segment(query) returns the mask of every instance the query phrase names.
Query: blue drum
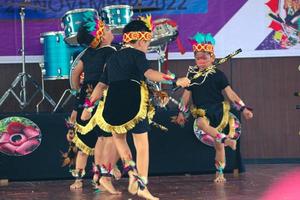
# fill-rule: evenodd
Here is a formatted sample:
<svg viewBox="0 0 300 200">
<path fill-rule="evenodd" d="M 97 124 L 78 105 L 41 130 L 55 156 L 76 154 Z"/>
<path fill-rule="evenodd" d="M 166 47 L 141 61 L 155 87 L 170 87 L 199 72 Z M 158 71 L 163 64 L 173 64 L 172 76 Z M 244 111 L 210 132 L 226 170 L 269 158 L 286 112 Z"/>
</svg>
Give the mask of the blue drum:
<svg viewBox="0 0 300 200">
<path fill-rule="evenodd" d="M 114 33 L 121 33 L 124 26 L 128 24 L 130 21 L 133 14 L 132 6 L 126 5 L 110 5 L 112 6 L 107 6 L 103 8 L 102 7 L 101 14 L 102 20 L 111 28 Z"/>
<path fill-rule="evenodd" d="M 98 13 L 95 9 L 89 8 L 87 9 L 79 9 L 71 10 L 65 13 L 65 14 L 62 18 L 62 28 L 64 29 L 65 35 L 65 41 L 70 45 L 78 45 L 77 37 L 77 33 L 81 24 L 82 24 L 84 17 L 84 16 L 86 13 L 90 13 L 96 17 L 94 18 L 99 18 Z"/>
<path fill-rule="evenodd" d="M 76 57 L 83 49 L 82 47 L 77 47 L 68 45 L 64 40 L 64 32 L 46 32 L 41 35 L 40 41 L 43 46 L 44 58 L 44 67 L 43 71 L 44 79 L 46 80 L 69 79 L 70 66 L 73 61 Z"/>
</svg>

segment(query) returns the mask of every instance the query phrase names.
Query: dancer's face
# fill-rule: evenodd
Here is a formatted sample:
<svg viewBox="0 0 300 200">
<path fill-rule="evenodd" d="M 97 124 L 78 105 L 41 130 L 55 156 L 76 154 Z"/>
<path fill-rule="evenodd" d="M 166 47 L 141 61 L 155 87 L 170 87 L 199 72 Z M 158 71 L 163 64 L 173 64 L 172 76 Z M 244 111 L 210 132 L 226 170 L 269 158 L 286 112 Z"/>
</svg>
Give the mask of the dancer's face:
<svg viewBox="0 0 300 200">
<path fill-rule="evenodd" d="M 210 53 L 202 51 L 198 52 L 195 53 L 195 58 L 196 64 L 198 67 L 205 68 L 211 66 L 214 60 L 214 58 Z"/>
<path fill-rule="evenodd" d="M 102 37 L 103 43 L 107 43 L 105 45 L 111 44 L 114 38 L 114 36 L 111 30 L 108 26 L 105 26 L 104 31 L 104 33 Z"/>
</svg>

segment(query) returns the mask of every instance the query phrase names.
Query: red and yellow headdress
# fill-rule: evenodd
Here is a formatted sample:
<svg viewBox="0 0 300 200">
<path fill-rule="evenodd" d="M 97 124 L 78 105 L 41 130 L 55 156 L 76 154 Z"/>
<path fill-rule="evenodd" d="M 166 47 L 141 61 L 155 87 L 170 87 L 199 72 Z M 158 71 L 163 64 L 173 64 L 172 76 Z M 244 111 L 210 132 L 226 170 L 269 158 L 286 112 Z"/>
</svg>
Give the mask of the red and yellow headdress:
<svg viewBox="0 0 300 200">
<path fill-rule="evenodd" d="M 103 34 L 104 36 L 104 31 L 105 25 L 103 21 L 99 20 L 97 20 L 97 24 L 94 31 L 91 32 L 91 33 L 94 37 L 94 38 L 90 45 L 93 48 L 95 48 L 101 43 L 102 39 Z"/>
<path fill-rule="evenodd" d="M 210 33 L 206 34 L 203 34 L 198 32 L 198 33 L 188 40 L 191 42 L 192 46 L 194 52 L 205 51 L 203 52 L 208 52 L 212 54 L 214 54 L 214 49 L 215 41 L 211 34 Z"/>
<path fill-rule="evenodd" d="M 123 36 L 123 42 L 126 43 L 131 42 L 129 41 L 140 40 L 150 41 L 152 38 L 152 33 L 147 31 L 129 31 L 131 32 L 124 33 Z M 150 31 L 152 31 L 152 22 L 151 15 L 147 15 L 146 17 L 139 17 L 140 20 L 143 21 Z"/>
<path fill-rule="evenodd" d="M 90 35 L 91 35 L 95 38 L 90 42 L 89 46 L 93 48 L 97 48 L 100 43 L 101 43 L 102 39 L 102 37 L 104 34 L 105 23 L 96 16 L 93 15 L 89 13 L 85 13 L 84 18 L 84 27 Z"/>
</svg>

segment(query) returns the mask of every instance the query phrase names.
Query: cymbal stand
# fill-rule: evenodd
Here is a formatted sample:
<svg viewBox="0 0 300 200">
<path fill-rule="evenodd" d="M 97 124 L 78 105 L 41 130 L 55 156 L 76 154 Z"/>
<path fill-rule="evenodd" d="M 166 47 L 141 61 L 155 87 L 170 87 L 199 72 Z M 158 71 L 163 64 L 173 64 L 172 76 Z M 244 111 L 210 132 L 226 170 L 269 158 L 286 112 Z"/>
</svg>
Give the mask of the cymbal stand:
<svg viewBox="0 0 300 200">
<path fill-rule="evenodd" d="M 157 46 L 157 48 L 155 48 L 155 50 L 158 55 L 159 56 L 157 62 L 158 60 L 158 71 L 161 72 L 162 72 L 162 66 L 166 59 L 165 56 L 166 58 L 166 54 L 167 44 L 168 43 Z M 160 90 L 161 88 L 161 83 L 158 83 Z"/>
<path fill-rule="evenodd" d="M 30 74 L 26 73 L 25 64 L 26 63 L 25 56 L 25 33 L 24 29 L 25 17 L 25 3 L 23 6 L 23 3 L 20 7 L 20 11 L 21 27 L 21 32 L 22 44 L 21 48 L 22 58 L 22 72 L 18 74 L 18 75 L 11 84 L 11 85 L 0 99 L 0 107 L 11 93 L 19 103 L 20 108 L 23 109 L 32 101 L 36 94 L 40 91 L 44 94 L 44 90 L 39 86 L 37 82 L 33 80 Z M 36 90 L 32 96 L 29 100 L 27 100 L 26 85 L 27 80 L 28 81 L 29 81 L 33 84 L 36 89 Z M 56 104 L 51 98 L 48 94 L 45 98 L 52 104 L 50 105 L 55 106 Z M 20 85 L 21 90 L 20 88 L 19 97 L 14 90 L 14 89 L 19 83 Z"/>
</svg>

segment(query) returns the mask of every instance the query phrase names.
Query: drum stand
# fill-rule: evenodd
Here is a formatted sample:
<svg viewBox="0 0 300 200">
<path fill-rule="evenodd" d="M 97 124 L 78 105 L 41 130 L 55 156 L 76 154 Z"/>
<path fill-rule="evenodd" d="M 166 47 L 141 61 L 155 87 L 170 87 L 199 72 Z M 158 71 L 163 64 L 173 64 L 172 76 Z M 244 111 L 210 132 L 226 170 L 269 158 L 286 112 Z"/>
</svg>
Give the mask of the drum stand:
<svg viewBox="0 0 300 200">
<path fill-rule="evenodd" d="M 61 108 L 63 108 L 67 103 L 74 95 L 75 94 L 73 94 L 71 89 L 66 89 L 63 93 L 54 109 L 53 112 L 56 112 L 64 97 L 68 92 L 69 94 L 63 103 L 62 102 Z"/>
<path fill-rule="evenodd" d="M 56 106 L 56 104 L 53 99 L 49 96 L 49 94 L 45 92 L 44 87 L 44 73 L 43 71 L 44 67 L 44 63 L 39 63 L 41 70 L 41 75 L 42 85 L 42 89 L 40 90 L 42 93 L 42 98 L 36 105 L 36 112 L 39 113 L 39 106 L 44 100 L 46 98 L 50 104 L 54 107 Z"/>
<path fill-rule="evenodd" d="M 8 89 L 0 99 L 0 106 L 2 105 L 9 95 L 10 94 L 12 94 L 16 99 L 19 103 L 20 108 L 23 109 L 28 105 L 40 90 L 43 94 L 43 99 L 45 96 L 52 106 L 55 106 L 56 104 L 46 92 L 45 94 L 44 88 L 41 88 L 36 81 L 33 80 L 31 76 L 25 72 L 25 35 L 24 30 L 25 12 L 25 5 L 22 5 L 20 8 L 21 28 L 22 48 L 21 46 L 22 58 L 22 72 L 18 74 L 18 75 L 11 84 L 10 88 Z M 29 81 L 33 84 L 36 89 L 35 93 L 32 96 L 29 100 L 27 100 L 26 87 L 26 82 Z M 19 96 L 15 93 L 14 88 L 20 83 L 21 88 Z"/>
</svg>

